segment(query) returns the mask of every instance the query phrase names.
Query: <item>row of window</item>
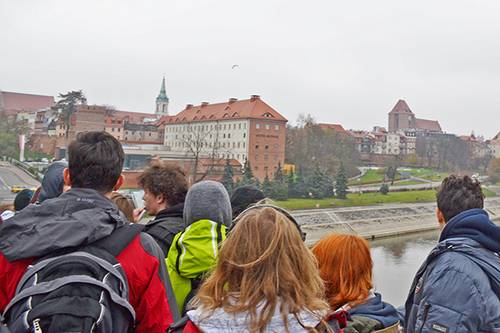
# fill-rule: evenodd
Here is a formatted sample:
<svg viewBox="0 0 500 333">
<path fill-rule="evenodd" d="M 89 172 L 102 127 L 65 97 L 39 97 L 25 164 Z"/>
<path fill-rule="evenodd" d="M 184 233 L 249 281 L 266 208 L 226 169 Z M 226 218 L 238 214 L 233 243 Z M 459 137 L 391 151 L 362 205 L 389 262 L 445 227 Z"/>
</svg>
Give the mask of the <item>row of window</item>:
<svg viewBox="0 0 500 333">
<path fill-rule="evenodd" d="M 222 139 L 230 139 L 231 137 L 231 133 L 224 133 L 219 135 L 219 137 Z M 184 139 L 187 138 L 191 139 L 193 138 L 193 134 L 183 134 L 180 136 Z M 209 139 L 211 139 L 215 136 L 213 134 L 209 134 Z M 175 139 L 178 139 L 179 137 L 179 135 L 177 134 L 175 134 Z M 243 133 L 243 138 L 246 138 L 246 133 Z M 233 137 L 234 139 L 234 136 Z"/>
<path fill-rule="evenodd" d="M 239 123 L 237 124 L 223 124 L 213 125 L 215 124 L 207 125 L 184 125 L 172 127 L 167 127 L 166 130 L 168 132 L 174 132 L 193 131 L 197 131 L 220 130 L 227 130 L 246 129 L 246 123 Z"/>
<path fill-rule="evenodd" d="M 216 143 L 203 141 L 199 143 L 202 149 L 203 148 L 231 148 L 231 143 L 229 142 L 218 142 Z M 232 148 L 236 149 L 237 148 L 246 148 L 246 146 L 245 142 L 232 142 Z M 180 147 L 185 148 L 189 146 L 190 145 L 186 142 L 176 141 L 174 143 L 174 147 Z M 192 145 L 196 145 L 198 143 L 194 142 L 193 141 Z"/>
<path fill-rule="evenodd" d="M 271 126 L 270 124 L 265 124 L 265 128 L 266 130 L 270 130 Z M 274 125 L 274 129 L 277 130 L 281 129 L 280 128 L 280 125 L 276 125 L 278 124 Z M 257 123 L 256 124 L 256 129 L 260 129 L 261 128 L 261 124 Z"/>
<path fill-rule="evenodd" d="M 279 147 L 279 143 L 278 145 L 277 143 L 273 145 L 274 149 L 278 149 Z M 265 145 L 264 148 L 266 151 L 269 147 L 269 145 Z M 260 146 L 259 145 L 255 145 L 255 149 L 259 149 Z"/>
<path fill-rule="evenodd" d="M 264 160 L 269 160 L 269 156 L 268 154 L 264 154 Z M 259 160 L 259 154 L 255 154 L 254 157 L 256 161 Z M 275 161 L 277 161 L 279 157 L 278 155 L 275 155 L 273 156 Z"/>
<path fill-rule="evenodd" d="M 225 154 L 221 153 L 223 154 L 215 154 L 215 157 L 218 158 L 227 159 L 231 158 L 231 159 L 244 160 L 245 158 L 245 154 Z M 240 158 L 241 156 L 241 159 Z"/>
</svg>

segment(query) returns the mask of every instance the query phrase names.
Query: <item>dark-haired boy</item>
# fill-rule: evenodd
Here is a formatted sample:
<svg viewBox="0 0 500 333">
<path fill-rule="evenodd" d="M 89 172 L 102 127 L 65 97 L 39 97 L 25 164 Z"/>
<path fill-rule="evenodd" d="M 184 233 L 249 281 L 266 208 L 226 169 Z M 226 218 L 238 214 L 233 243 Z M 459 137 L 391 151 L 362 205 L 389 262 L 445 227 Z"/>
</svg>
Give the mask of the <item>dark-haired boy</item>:
<svg viewBox="0 0 500 333">
<path fill-rule="evenodd" d="M 185 173 L 180 167 L 170 164 L 157 161 L 148 167 L 139 178 L 139 183 L 144 191 L 144 208 L 149 215 L 155 216 L 155 219 L 149 222 L 145 227 L 145 231 L 155 239 L 164 253 L 166 258 L 175 235 L 184 229 L 183 216 L 184 202 L 188 189 L 188 185 Z"/>
<path fill-rule="evenodd" d="M 0 312 L 3 312 L 16 293 L 16 288 L 27 268 L 39 258 L 51 257 L 55 253 L 61 253 L 90 246 L 118 231 L 121 235 L 125 229 L 131 226 L 108 197 L 122 185 L 123 179 L 121 174 L 124 158 L 124 153 L 120 143 L 112 136 L 104 132 L 87 132 L 80 135 L 68 146 L 69 166 L 64 171 L 64 183 L 72 188 L 57 198 L 47 200 L 40 204 L 29 206 L 0 226 Z M 160 249 L 151 237 L 144 233 L 137 233 L 123 250 L 116 256 L 116 260 L 123 270 L 128 282 L 129 302 L 135 312 L 135 322 L 129 327 L 129 331 L 142 332 L 164 332 L 173 320 L 166 294 L 165 283 L 169 283 L 163 256 Z M 81 331 L 74 327 L 60 327 L 55 331 Z M 56 309 L 56 304 L 52 302 L 55 311 L 66 311 L 66 309 Z M 106 326 L 111 329 L 112 325 L 108 321 Z M 72 304 L 79 307 L 86 304 Z M 44 310 L 52 310 L 47 305 Z"/>
<path fill-rule="evenodd" d="M 405 325 L 407 333 L 420 332 L 500 332 L 500 227 L 495 225 L 489 218 L 487 212 L 483 210 L 484 198 L 479 182 L 467 176 L 461 177 L 451 175 L 443 180 L 437 195 L 437 217 L 441 230 L 439 243 L 432 251 L 417 273 L 412 285 L 405 307 Z"/>
</svg>

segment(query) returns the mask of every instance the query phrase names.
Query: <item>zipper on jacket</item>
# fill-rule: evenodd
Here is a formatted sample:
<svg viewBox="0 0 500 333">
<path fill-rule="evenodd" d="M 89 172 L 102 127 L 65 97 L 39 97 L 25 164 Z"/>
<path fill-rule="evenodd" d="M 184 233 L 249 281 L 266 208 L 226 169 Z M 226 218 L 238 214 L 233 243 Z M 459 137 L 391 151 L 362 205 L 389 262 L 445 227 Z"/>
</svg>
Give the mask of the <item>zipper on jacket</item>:
<svg viewBox="0 0 500 333">
<path fill-rule="evenodd" d="M 33 322 L 33 333 L 42 333 L 42 330 L 40 324 L 40 319 L 35 319 Z"/>
<path fill-rule="evenodd" d="M 419 331 L 419 333 L 421 333 L 422 332 L 428 316 L 429 310 L 431 306 L 430 304 L 426 303 L 424 306 L 423 314 L 422 319 L 422 325 Z"/>
</svg>

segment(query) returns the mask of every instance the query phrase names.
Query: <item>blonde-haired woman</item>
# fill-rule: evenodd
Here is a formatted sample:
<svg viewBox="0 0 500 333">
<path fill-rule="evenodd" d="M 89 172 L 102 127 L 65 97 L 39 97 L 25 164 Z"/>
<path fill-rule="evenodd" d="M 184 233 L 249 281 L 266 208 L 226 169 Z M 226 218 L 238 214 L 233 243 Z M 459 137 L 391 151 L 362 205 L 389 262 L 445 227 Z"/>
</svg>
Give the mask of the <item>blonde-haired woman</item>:
<svg viewBox="0 0 500 333">
<path fill-rule="evenodd" d="M 213 272 L 202 285 L 195 299 L 198 309 L 187 312 L 190 320 L 183 332 L 318 332 L 327 330 L 327 324 L 322 319 L 327 313 L 329 306 L 323 299 L 324 289 L 313 255 L 303 242 L 303 235 L 296 221 L 284 211 L 268 205 L 258 205 L 248 209 L 241 214 L 220 250 L 217 264 Z"/>
</svg>

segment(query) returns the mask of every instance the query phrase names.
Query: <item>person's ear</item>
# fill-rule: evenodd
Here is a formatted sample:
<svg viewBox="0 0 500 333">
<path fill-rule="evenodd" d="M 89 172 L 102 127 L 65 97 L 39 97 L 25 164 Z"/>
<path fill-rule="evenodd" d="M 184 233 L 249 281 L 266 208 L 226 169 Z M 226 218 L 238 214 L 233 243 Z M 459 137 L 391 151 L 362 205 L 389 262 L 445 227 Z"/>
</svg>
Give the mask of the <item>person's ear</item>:
<svg viewBox="0 0 500 333">
<path fill-rule="evenodd" d="M 116 191 L 120 189 L 124 182 L 124 179 L 123 174 L 120 174 L 120 175 L 114 187 L 113 186 L 113 191 Z"/>
<path fill-rule="evenodd" d="M 436 207 L 436 216 L 438 221 L 441 228 L 442 229 L 443 229 L 446 223 L 446 221 L 443 214 L 438 207 L 437 209 Z"/>
<path fill-rule="evenodd" d="M 69 168 L 65 168 L 63 172 L 64 185 L 68 187 L 71 187 L 71 180 L 70 175 Z"/>
</svg>

